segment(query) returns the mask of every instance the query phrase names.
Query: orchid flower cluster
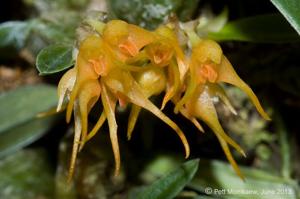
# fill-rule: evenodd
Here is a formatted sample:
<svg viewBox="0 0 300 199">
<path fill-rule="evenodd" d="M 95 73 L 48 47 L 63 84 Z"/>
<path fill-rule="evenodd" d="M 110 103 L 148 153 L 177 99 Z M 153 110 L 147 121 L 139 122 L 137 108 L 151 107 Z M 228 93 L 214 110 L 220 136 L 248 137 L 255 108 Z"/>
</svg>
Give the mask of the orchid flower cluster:
<svg viewBox="0 0 300 199">
<path fill-rule="evenodd" d="M 258 99 L 249 86 L 241 80 L 228 60 L 224 55 L 219 44 L 212 40 L 199 38 L 195 32 L 186 31 L 173 24 L 162 25 L 153 31 L 149 31 L 135 25 L 119 20 L 112 20 L 105 24 L 101 22 L 94 24 L 95 31 L 87 36 L 80 43 L 75 66 L 67 71 L 60 80 L 58 87 L 59 102 L 56 111 L 60 111 L 66 106 L 66 119 L 69 123 L 73 113 L 75 124 L 75 133 L 69 173 L 70 178 L 73 174 L 77 153 L 83 148 L 84 144 L 96 134 L 107 119 L 109 131 L 115 162 L 115 173 L 118 174 L 120 169 L 120 152 L 117 133 L 118 127 L 115 115 L 117 105 L 124 107 L 130 105 L 131 109 L 128 121 L 127 137 L 130 139 L 139 114 L 142 108 L 148 110 L 172 128 L 182 141 L 185 151 L 185 157 L 189 157 L 190 151 L 188 142 L 180 127 L 161 111 L 169 101 L 174 104 L 174 113 L 181 114 L 195 125 L 200 131 L 204 131 L 199 121 L 200 119 L 210 127 L 217 137 L 229 161 L 238 175 L 243 178 L 241 173 L 229 149 L 229 145 L 245 156 L 244 152 L 240 146 L 225 133 L 219 122 L 214 103 L 215 98 L 222 100 L 232 113 L 236 113 L 220 83 L 229 83 L 242 89 L 249 97 L 262 117 L 266 120 L 270 119 L 263 109 Z M 88 127 L 88 114 L 98 101 L 102 103 L 103 109 L 96 124 L 92 128 Z M 150 96 L 165 93 L 160 109 L 149 100 Z M 179 40 L 179 31 L 183 32 L 190 41 L 184 43 Z"/>
</svg>

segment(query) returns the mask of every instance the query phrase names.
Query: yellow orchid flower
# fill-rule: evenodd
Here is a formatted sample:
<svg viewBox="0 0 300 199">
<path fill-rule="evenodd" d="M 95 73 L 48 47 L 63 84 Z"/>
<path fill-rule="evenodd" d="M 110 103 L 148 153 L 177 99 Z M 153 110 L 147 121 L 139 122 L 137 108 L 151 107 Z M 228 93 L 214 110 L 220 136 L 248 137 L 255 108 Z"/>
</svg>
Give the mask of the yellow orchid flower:
<svg viewBox="0 0 300 199">
<path fill-rule="evenodd" d="M 256 96 L 248 85 L 240 79 L 227 59 L 223 54 L 221 47 L 215 42 L 211 40 L 202 40 L 190 32 L 196 42 L 191 42 L 193 45 L 191 49 L 186 49 L 189 45 L 182 47 L 174 29 L 167 25 L 161 26 L 152 32 L 120 20 L 113 20 L 105 24 L 93 21 L 88 24 L 96 24 L 95 33 L 87 36 L 80 44 L 75 67 L 67 71 L 61 79 L 58 86 L 59 101 L 56 111 L 61 111 L 66 104 L 66 119 L 69 123 L 73 112 L 75 123 L 75 133 L 69 173 L 69 181 L 73 175 L 77 153 L 83 148 L 84 144 L 96 134 L 107 119 L 108 122 L 110 137 L 115 160 L 115 174 L 119 174 L 120 166 L 120 152 L 117 133 L 118 129 L 115 113 L 117 103 L 121 106 L 131 104 L 131 110 L 128 121 L 127 137 L 130 139 L 140 111 L 143 108 L 151 112 L 167 124 L 177 133 L 183 144 L 186 158 L 189 156 L 190 150 L 186 137 L 177 124 L 175 123 L 161 111 L 169 100 L 175 104 L 174 113 L 180 113 L 194 124 L 200 131 L 205 132 L 197 119 L 204 121 L 215 133 L 229 161 L 239 176 L 243 177 L 230 151 L 229 145 L 233 147 L 243 155 L 245 154 L 241 147 L 225 133 L 219 122 L 213 101 L 214 97 L 219 97 L 233 114 L 237 114 L 219 83 L 229 83 L 242 89 L 249 97 L 263 118 L 270 119 L 261 106 Z M 103 110 L 93 128 L 88 128 L 88 115 L 98 100 L 102 104 Z M 152 95 L 157 95 L 165 92 L 161 109 L 155 106 L 149 99 Z"/>
<path fill-rule="evenodd" d="M 118 174 L 120 167 L 120 156 L 117 132 L 117 123 L 115 117 L 115 108 L 118 100 L 132 103 L 134 107 L 144 108 L 151 112 L 175 130 L 183 143 L 188 158 L 189 154 L 189 145 L 183 133 L 180 128 L 154 105 L 148 98 L 151 95 L 163 92 L 165 88 L 165 75 L 163 70 L 151 66 L 142 71 L 132 74 L 131 67 L 126 65 L 123 57 L 119 57 L 119 52 L 123 53 L 123 46 L 117 45 L 121 50 L 116 48 L 113 44 L 114 40 L 109 40 L 106 32 L 111 24 L 109 22 L 103 30 L 103 36 L 97 35 L 91 35 L 81 42 L 77 58 L 75 67 L 71 69 L 64 75 L 59 83 L 58 89 L 59 99 L 58 110 L 60 110 L 64 101 L 67 101 L 66 121 L 70 122 L 72 110 L 74 112 L 75 126 L 75 132 L 73 148 L 70 167 L 69 180 L 73 175 L 77 152 L 83 147 L 85 142 L 92 138 L 102 126 L 107 118 L 112 146 L 116 164 L 115 173 Z M 93 129 L 88 134 L 88 116 L 89 112 L 98 100 L 101 100 L 103 107 L 103 111 Z M 129 25 L 128 33 L 126 37 L 133 38 L 129 46 L 138 46 L 137 49 L 141 48 L 143 42 L 138 41 L 134 42 L 141 29 Z M 134 127 L 134 119 L 130 119 L 131 124 L 132 123 Z M 113 24 L 120 22 L 112 22 Z M 128 53 L 132 56 L 134 54 Z"/>
<path fill-rule="evenodd" d="M 135 25 L 129 24 L 123 21 L 119 20 L 113 20 L 109 22 L 108 22 L 104 28 L 103 33 L 103 39 L 107 42 L 114 48 L 115 48 L 118 54 L 119 58 L 125 60 L 128 58 L 136 56 L 143 47 L 150 43 L 154 40 L 154 35 L 150 32 L 143 29 Z"/>
<path fill-rule="evenodd" d="M 180 45 L 176 34 L 173 29 L 167 26 L 161 26 L 154 31 L 157 41 L 150 44 L 146 47 L 146 51 L 148 56 L 153 64 L 159 66 L 166 66 L 167 70 L 167 77 L 168 79 L 166 93 L 163 100 L 161 108 L 162 109 L 164 108 L 168 101 L 172 99 L 178 92 L 183 81 L 188 68 L 183 50 Z"/>
<path fill-rule="evenodd" d="M 245 154 L 241 147 L 225 133 L 218 120 L 218 117 L 213 102 L 213 97 L 219 97 L 233 114 L 237 114 L 230 102 L 225 92 L 219 84 L 223 82 L 231 84 L 236 86 L 243 90 L 250 98 L 258 111 L 265 120 L 271 120 L 267 114 L 263 109 L 256 96 L 249 86 L 239 77 L 228 60 L 223 54 L 221 47 L 215 41 L 209 40 L 203 40 L 199 39 L 196 45 L 192 49 L 192 53 L 189 68 L 189 80 L 187 81 L 186 90 L 182 98 L 175 101 L 175 113 L 184 110 L 184 114 L 188 116 L 193 123 L 195 122 L 190 118 L 197 118 L 203 121 L 213 130 L 221 144 L 222 147 L 227 157 L 237 174 L 242 178 L 243 177 L 235 161 L 232 156 L 228 146 L 228 143 L 244 156 Z"/>
</svg>

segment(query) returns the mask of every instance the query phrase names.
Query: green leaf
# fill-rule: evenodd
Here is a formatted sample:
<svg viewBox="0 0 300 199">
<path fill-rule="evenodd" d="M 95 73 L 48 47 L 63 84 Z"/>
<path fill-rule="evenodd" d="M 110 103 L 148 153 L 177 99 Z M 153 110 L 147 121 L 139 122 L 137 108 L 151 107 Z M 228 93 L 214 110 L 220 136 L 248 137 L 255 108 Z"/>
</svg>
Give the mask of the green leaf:
<svg viewBox="0 0 300 199">
<path fill-rule="evenodd" d="M 299 36 L 282 16 L 278 14 L 268 14 L 266 15 L 262 15 L 246 18 L 241 19 L 227 23 L 219 32 L 212 32 L 208 34 L 208 37 L 215 40 L 224 41 L 231 40 L 253 42 L 261 42 L 265 43 L 272 42 L 272 43 L 285 42 L 300 41 L 300 37 Z"/>
<path fill-rule="evenodd" d="M 0 24 L 0 48 L 13 47 L 17 49 L 21 49 L 25 44 L 27 38 L 28 38 L 31 28 L 30 24 L 28 22 L 16 21 L 11 21 L 7 22 Z"/>
<path fill-rule="evenodd" d="M 129 199 L 135 199 L 133 198 L 144 199 L 169 199 L 173 198 L 178 195 L 178 194 L 193 177 L 198 169 L 199 160 L 198 159 L 194 159 L 189 161 L 185 163 L 180 167 L 174 171 L 168 174 L 147 187 L 143 188 L 139 191 L 137 192 L 135 191 L 130 194 L 129 195 Z"/>
<path fill-rule="evenodd" d="M 51 116 L 53 117 L 48 117 L 37 119 L 35 119 L 24 124 L 8 130 L 0 134 L 0 158 L 7 155 L 11 154 L 16 151 L 32 143 L 38 139 L 43 135 L 52 127 L 55 120 L 55 117 Z"/>
<path fill-rule="evenodd" d="M 229 164 L 218 161 L 207 161 L 203 160 L 199 165 L 200 168 L 194 178 L 188 186 L 190 188 L 199 192 L 202 192 L 210 196 L 226 198 L 248 198 L 267 199 L 271 198 L 276 199 L 283 198 L 294 199 L 298 198 L 297 195 L 297 183 L 294 181 L 285 179 L 270 173 L 264 171 L 251 168 L 244 167 L 240 167 L 242 172 L 245 176 L 245 181 L 243 181 L 236 175 L 232 169 Z"/>
<path fill-rule="evenodd" d="M 37 68 L 41 75 L 51 74 L 59 72 L 68 68 L 74 65 L 74 61 L 72 57 L 72 53 L 73 47 L 68 45 L 59 44 L 55 44 L 47 47 L 40 51 L 40 53 L 38 54 L 36 62 Z"/>
<path fill-rule="evenodd" d="M 47 155 L 45 151 L 39 150 L 24 150 L 16 153 L 0 161 L 0 198 L 7 199 L 22 199 L 27 198 L 36 199 L 38 198 L 49 199 L 53 198 L 54 188 L 54 178 L 53 172 L 47 159 L 46 160 Z"/>
<path fill-rule="evenodd" d="M 21 87 L 15 90 L 10 91 L 1 95 L 0 96 L 0 134 L 6 131 L 24 123 L 30 121 L 35 118 L 38 113 L 44 112 L 54 107 L 57 103 L 57 99 L 56 88 L 48 85 L 42 85 L 31 86 L 27 86 Z"/>
<path fill-rule="evenodd" d="M 300 36 L 300 14 L 299 16 L 300 10 L 300 1 L 298 0 L 271 0 L 271 1 L 275 6 L 284 16 L 293 27 L 298 33 Z"/>
</svg>

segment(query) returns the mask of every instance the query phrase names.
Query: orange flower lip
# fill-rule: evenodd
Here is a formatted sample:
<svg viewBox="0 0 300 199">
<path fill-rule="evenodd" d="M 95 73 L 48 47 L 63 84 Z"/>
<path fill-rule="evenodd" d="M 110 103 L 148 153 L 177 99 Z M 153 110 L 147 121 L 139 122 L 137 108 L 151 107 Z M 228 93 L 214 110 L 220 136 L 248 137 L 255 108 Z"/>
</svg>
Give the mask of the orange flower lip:
<svg viewBox="0 0 300 199">
<path fill-rule="evenodd" d="M 100 76 L 106 76 L 108 72 L 107 69 L 107 61 L 106 63 L 105 59 L 103 55 L 100 55 L 98 59 L 89 59 L 88 62 L 90 62 L 92 65 L 96 73 Z"/>
<path fill-rule="evenodd" d="M 146 47 L 146 51 L 153 64 L 160 66 L 165 66 L 169 65 L 170 61 L 173 56 L 174 52 L 174 49 L 172 49 L 172 46 L 166 41 L 163 40 L 158 42 L 153 43 Z"/>
<path fill-rule="evenodd" d="M 153 57 L 154 63 L 158 65 L 161 63 L 163 63 L 161 62 L 165 59 L 163 59 L 163 55 L 161 54 L 156 53 Z"/>
<path fill-rule="evenodd" d="M 135 43 L 134 43 L 130 37 L 118 45 L 119 49 L 125 54 L 129 56 L 133 56 L 132 57 L 136 56 L 139 52 L 139 50 Z"/>
<path fill-rule="evenodd" d="M 205 83 L 207 79 L 210 82 L 215 83 L 217 79 L 218 75 L 216 71 L 213 69 L 212 65 L 208 64 L 204 64 L 201 68 L 200 66 L 199 72 L 199 76 L 200 76 L 204 79 Z"/>
</svg>

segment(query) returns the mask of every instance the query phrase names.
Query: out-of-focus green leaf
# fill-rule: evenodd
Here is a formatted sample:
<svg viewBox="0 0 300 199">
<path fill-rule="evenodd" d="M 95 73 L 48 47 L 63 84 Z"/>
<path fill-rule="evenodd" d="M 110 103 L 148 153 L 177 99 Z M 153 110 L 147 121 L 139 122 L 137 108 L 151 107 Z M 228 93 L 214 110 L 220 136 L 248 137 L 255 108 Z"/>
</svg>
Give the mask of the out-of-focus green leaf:
<svg viewBox="0 0 300 199">
<path fill-rule="evenodd" d="M 70 35 L 73 36 L 68 30 L 65 30 L 69 27 L 68 24 L 63 24 L 65 25 L 64 28 L 60 25 L 50 21 L 44 20 L 36 20 L 33 24 L 33 32 L 32 37 L 39 37 L 47 43 L 65 42 L 69 42 L 70 40 Z M 76 28 L 71 27 L 69 28 L 73 28 L 73 34 L 75 29 Z"/>
<path fill-rule="evenodd" d="M 290 143 L 291 144 L 289 136 L 287 129 L 279 112 L 275 112 L 274 117 L 274 124 L 276 128 L 277 133 L 279 138 L 280 149 L 281 157 L 281 165 L 282 163 L 281 169 L 281 173 L 284 178 L 289 179 L 291 178 L 292 169 L 291 162 L 291 156 L 292 152 Z"/>
<path fill-rule="evenodd" d="M 31 28 L 30 24 L 28 22 L 16 21 L 9 21 L 11 22 L 7 22 L 0 24 L 0 48 L 13 47 L 16 49 L 18 49 L 22 48 L 25 44 L 27 38 L 28 38 Z"/>
<path fill-rule="evenodd" d="M 74 61 L 72 57 L 72 53 L 73 49 L 72 46 L 64 45 L 60 44 L 56 44 L 47 47 L 40 51 L 40 52 L 37 57 L 36 64 L 37 68 L 41 75 L 52 74 L 66 69 L 70 67 L 74 64 Z"/>
<path fill-rule="evenodd" d="M 41 137 L 41 136 L 49 130 L 53 124 L 54 120 L 54 117 L 47 117 L 43 118 L 37 119 L 31 121 L 24 124 L 8 130 L 0 134 L 0 158 L 4 156 L 12 153 L 30 144 Z"/>
<path fill-rule="evenodd" d="M 30 20 L 31 28 L 32 26 L 31 33 L 26 44 L 26 48 L 30 50 L 36 57 L 40 51 L 47 46 L 58 43 L 66 45 L 67 44 L 71 46 L 76 38 L 76 29 L 79 25 L 81 21 L 80 14 L 77 12 L 59 9 L 55 10 L 55 11 L 51 10 L 46 12 L 42 17 Z"/>
<path fill-rule="evenodd" d="M 181 19 L 185 21 L 191 19 L 192 16 L 197 8 L 197 3 L 198 5 L 199 0 L 141 0 L 137 1 L 127 0 L 111 0 L 109 6 L 111 12 L 118 18 L 123 19 L 131 23 L 137 24 L 144 27 L 151 29 L 155 29 L 159 25 L 164 22 L 171 13 L 176 13 Z"/>
<path fill-rule="evenodd" d="M 195 160 L 191 160 L 185 163 L 180 167 L 174 171 L 168 174 L 152 184 L 147 187 L 143 188 L 139 191 L 134 191 L 130 194 L 129 195 L 129 199 L 139 198 L 140 199 L 170 199 L 175 197 L 185 186 L 194 176 L 197 170 L 198 170 L 199 161 L 200 160 L 196 159 Z"/>
<path fill-rule="evenodd" d="M 24 123 L 30 121 L 35 118 L 38 113 L 44 112 L 56 106 L 57 101 L 56 88 L 48 85 L 37 85 L 35 86 L 27 86 L 21 87 L 15 90 L 10 91 L 1 95 L 0 96 L 0 134 L 6 131 Z"/>
<path fill-rule="evenodd" d="M 54 187 L 53 174 L 51 168 L 48 166 L 50 165 L 46 158 L 46 153 L 41 150 L 24 150 L 16 153 L 0 161 L 0 198 L 7 199 L 22 199 L 26 198 L 37 199 L 49 199 L 53 198 Z"/>
<path fill-rule="evenodd" d="M 267 15 L 262 15 L 246 18 L 241 19 L 227 23 L 219 32 L 212 32 L 208 34 L 208 37 L 212 39 L 222 41 L 231 40 L 253 42 L 266 42 L 264 43 L 273 42 L 277 43 L 284 42 L 300 41 L 300 37 L 299 36 L 282 16 L 278 14 L 269 14 Z"/>
<path fill-rule="evenodd" d="M 160 177 L 164 176 L 167 172 L 176 168 L 180 165 L 180 160 L 176 158 L 169 155 L 161 155 L 157 157 L 149 162 L 143 171 L 140 175 L 142 180 L 147 184 L 148 184 L 155 181 L 156 180 Z"/>
<path fill-rule="evenodd" d="M 39 36 L 41 37 L 50 43 L 60 42 L 69 43 L 73 42 L 76 36 L 76 29 L 79 25 L 81 21 L 81 18 L 79 13 L 74 11 L 58 9 L 59 10 L 51 10 L 46 12 L 42 17 L 32 20 L 32 27 L 34 33 L 36 33 L 32 36 Z"/>
<path fill-rule="evenodd" d="M 76 36 L 76 29 L 79 25 L 81 21 L 80 13 L 72 10 L 64 10 L 61 8 L 58 9 L 50 8 L 39 3 L 46 11 L 41 16 L 25 21 L 13 21 L 7 22 L 0 24 L 0 55 L 6 58 L 10 55 L 23 48 L 29 49 L 35 55 L 44 47 L 50 44 L 57 43 L 63 43 L 72 44 Z"/>
<path fill-rule="evenodd" d="M 193 16 L 197 10 L 198 8 L 198 3 L 201 1 L 199 0 L 184 0 L 182 3 L 180 8 L 178 9 L 177 14 L 180 20 L 182 21 L 186 21 L 191 20 Z"/>
<path fill-rule="evenodd" d="M 148 28 L 153 29 L 159 24 L 163 22 L 164 18 L 175 8 L 173 7 L 178 7 L 178 4 L 181 0 L 170 1 L 168 4 L 165 0 L 159 2 L 156 0 L 147 1 L 143 0 L 139 1 L 125 0 L 110 0 L 110 9 L 113 14 L 118 18 L 120 18 L 132 23 Z"/>
<path fill-rule="evenodd" d="M 44 85 L 39 85 L 37 86 L 29 86 L 21 88 L 5 93 L 0 96 L 0 157 L 11 154 L 21 148 L 30 144 L 41 137 L 45 133 L 50 129 L 53 124 L 55 118 L 54 116 L 41 118 L 35 118 L 38 113 L 46 111 L 50 108 L 54 107 L 57 101 L 56 98 L 56 89 L 50 86 Z"/>
<path fill-rule="evenodd" d="M 300 1 L 298 0 L 271 0 L 271 1 L 275 6 L 284 16 L 298 33 L 300 36 L 300 14 L 299 16 L 300 10 Z"/>
<path fill-rule="evenodd" d="M 278 176 L 263 171 L 250 168 L 241 167 L 242 172 L 245 176 L 245 181 L 242 181 L 234 172 L 231 168 L 229 164 L 223 163 L 219 161 L 207 161 L 203 160 L 199 165 L 200 168 L 196 176 L 188 186 L 193 189 L 215 197 L 230 198 L 248 198 L 267 199 L 271 198 L 276 199 L 294 199 L 298 198 L 297 193 L 297 186 L 296 182 L 290 180 L 286 180 Z"/>
<path fill-rule="evenodd" d="M 29 7 L 33 7 L 38 11 L 41 13 L 46 13 L 50 11 L 48 10 L 59 10 L 57 9 L 66 10 L 73 10 L 80 11 L 86 8 L 86 6 L 90 0 L 23 0 L 24 3 Z"/>
</svg>

